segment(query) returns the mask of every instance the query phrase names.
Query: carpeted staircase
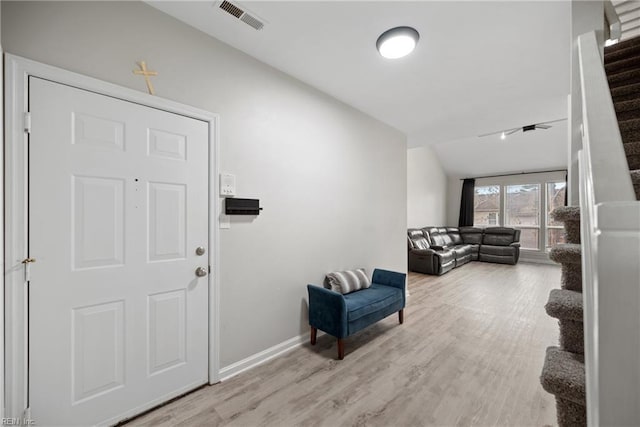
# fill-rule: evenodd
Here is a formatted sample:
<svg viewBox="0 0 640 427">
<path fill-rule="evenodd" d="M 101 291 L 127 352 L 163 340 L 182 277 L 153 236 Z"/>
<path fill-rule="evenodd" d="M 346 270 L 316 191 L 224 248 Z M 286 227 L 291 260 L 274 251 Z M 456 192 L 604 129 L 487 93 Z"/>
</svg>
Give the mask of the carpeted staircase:
<svg viewBox="0 0 640 427">
<path fill-rule="evenodd" d="M 636 37 L 605 48 L 604 63 L 613 100 L 632 181 L 637 199 L 640 200 L 640 37 Z"/>
<path fill-rule="evenodd" d="M 554 210 L 551 214 L 554 220 L 563 222 L 568 243 L 554 246 L 550 251 L 549 258 L 562 266 L 561 289 L 552 290 L 545 308 L 548 315 L 559 320 L 560 331 L 560 347 L 548 347 L 541 377 L 541 382 L 544 389 L 556 397 L 557 418 L 559 426 L 575 426 L 586 425 L 586 398 L 584 356 L 583 309 L 581 266 L 580 225 L 580 211 L 578 207 L 562 207 Z"/>
<path fill-rule="evenodd" d="M 561 207 L 551 213 L 554 220 L 563 221 L 568 243 L 555 246 L 550 251 L 549 258 L 562 266 L 561 289 L 552 290 L 545 308 L 548 315 L 559 320 L 560 330 L 560 346 L 548 347 L 541 377 L 541 382 L 544 389 L 556 397 L 557 417 L 559 426 L 586 426 L 586 398 L 584 354 L 583 309 L 582 286 L 580 232 L 580 211 L 578 207 Z M 605 67 L 633 185 L 637 199 L 640 200 L 640 36 L 605 48 Z"/>
</svg>

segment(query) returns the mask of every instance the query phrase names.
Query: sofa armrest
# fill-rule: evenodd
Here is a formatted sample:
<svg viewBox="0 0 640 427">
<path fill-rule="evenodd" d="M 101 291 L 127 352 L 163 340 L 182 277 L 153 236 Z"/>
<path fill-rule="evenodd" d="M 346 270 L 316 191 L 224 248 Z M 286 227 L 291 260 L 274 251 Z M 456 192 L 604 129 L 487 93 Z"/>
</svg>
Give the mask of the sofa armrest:
<svg viewBox="0 0 640 427">
<path fill-rule="evenodd" d="M 521 230 L 517 229 L 514 229 L 514 243 L 516 243 L 520 241 L 520 238 Z"/>
<path fill-rule="evenodd" d="M 432 249 L 411 249 L 410 253 L 417 255 L 432 255 L 436 252 Z"/>
<path fill-rule="evenodd" d="M 373 273 L 372 279 L 372 283 L 398 288 L 402 291 L 403 307 L 405 306 L 406 302 L 406 274 L 387 270 L 379 269 L 375 269 Z"/>
<path fill-rule="evenodd" d="M 372 276 L 372 283 L 375 283 L 387 286 L 390 286 L 398 288 L 404 291 L 406 279 L 406 274 L 387 270 L 379 269 L 375 269 Z"/>
<path fill-rule="evenodd" d="M 340 293 L 318 286 L 308 284 L 309 306 L 309 324 L 314 327 L 338 338 L 343 338 L 347 336 L 347 313 L 346 304 L 344 298 Z"/>
<path fill-rule="evenodd" d="M 510 246 L 520 248 L 521 245 L 520 242 L 514 242 L 509 245 Z"/>
<path fill-rule="evenodd" d="M 431 248 L 435 249 L 433 250 L 437 250 L 441 251 L 444 250 L 448 250 L 449 248 L 449 247 L 445 245 L 446 246 L 435 245 L 431 245 Z"/>
</svg>

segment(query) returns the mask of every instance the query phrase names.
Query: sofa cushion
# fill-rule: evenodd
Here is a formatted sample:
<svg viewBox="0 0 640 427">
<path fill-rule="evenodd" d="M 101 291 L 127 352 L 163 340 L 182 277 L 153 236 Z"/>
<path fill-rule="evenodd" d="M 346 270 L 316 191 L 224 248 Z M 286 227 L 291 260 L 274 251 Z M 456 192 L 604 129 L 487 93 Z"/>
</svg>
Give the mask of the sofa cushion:
<svg viewBox="0 0 640 427">
<path fill-rule="evenodd" d="M 479 261 L 485 262 L 514 265 L 518 262 L 515 255 L 511 256 L 503 256 L 487 254 L 479 253 Z"/>
<path fill-rule="evenodd" d="M 447 233 L 450 237 L 451 238 L 454 245 L 458 245 L 463 244 L 463 241 L 458 229 L 459 228 L 449 227 L 446 229 Z"/>
<path fill-rule="evenodd" d="M 483 232 L 482 229 L 473 227 L 460 227 L 459 231 L 464 243 L 467 244 L 480 244 L 482 241 L 482 236 Z"/>
<path fill-rule="evenodd" d="M 354 292 L 344 296 L 347 312 L 347 318 L 349 322 L 358 319 L 371 313 L 375 312 L 395 303 L 402 302 L 403 295 L 401 289 L 389 286 L 381 285 L 374 282 L 366 291 L 360 292 Z"/>
<path fill-rule="evenodd" d="M 434 254 L 439 260 L 441 265 L 443 265 L 449 262 L 451 262 L 455 260 L 455 253 L 454 251 L 449 249 L 444 249 L 446 250 L 439 250 L 434 253 Z"/>
<path fill-rule="evenodd" d="M 473 249 L 472 245 L 457 245 L 451 249 L 455 252 L 455 255 L 456 259 L 459 259 L 472 254 L 473 250 Z"/>
<path fill-rule="evenodd" d="M 513 241 L 513 234 L 493 234 L 485 232 L 482 242 L 483 245 L 506 246 L 510 245 Z"/>
<path fill-rule="evenodd" d="M 468 254 L 462 257 L 457 257 L 455 262 L 455 266 L 458 267 L 463 265 L 473 260 L 471 254 Z"/>
<path fill-rule="evenodd" d="M 412 249 L 429 249 L 430 245 L 426 237 L 421 229 L 408 229 L 408 238 Z"/>
<path fill-rule="evenodd" d="M 479 251 L 480 245 L 474 244 L 470 244 L 472 245 L 469 245 L 471 249 L 471 252 L 470 252 L 473 258 L 473 259 L 477 259 L 477 258 Z"/>
<path fill-rule="evenodd" d="M 452 243 L 451 239 L 447 236 L 445 228 L 431 227 L 423 228 L 423 232 L 428 235 L 430 246 L 439 246 L 443 247 L 451 244 Z M 446 235 L 447 239 L 444 239 Z"/>
<path fill-rule="evenodd" d="M 371 283 L 364 269 L 360 268 L 361 269 L 328 273 L 325 280 L 325 287 L 342 294 L 346 294 L 363 289 L 370 288 Z"/>
<path fill-rule="evenodd" d="M 480 251 L 481 254 L 501 256 L 513 256 L 517 249 L 511 246 L 500 246 L 486 245 L 482 245 Z"/>
<path fill-rule="evenodd" d="M 484 230 L 483 243 L 484 244 L 502 246 L 507 246 L 512 243 L 517 239 L 515 237 L 516 231 L 514 228 L 502 227 L 488 227 Z"/>
<path fill-rule="evenodd" d="M 484 230 L 485 234 L 502 234 L 509 235 L 513 236 L 515 229 L 510 227 L 486 227 Z"/>
</svg>

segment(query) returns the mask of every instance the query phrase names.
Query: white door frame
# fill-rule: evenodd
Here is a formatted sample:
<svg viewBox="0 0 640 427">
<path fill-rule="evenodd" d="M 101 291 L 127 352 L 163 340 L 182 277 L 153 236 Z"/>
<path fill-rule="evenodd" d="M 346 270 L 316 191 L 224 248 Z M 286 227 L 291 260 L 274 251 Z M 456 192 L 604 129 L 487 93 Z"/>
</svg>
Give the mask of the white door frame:
<svg viewBox="0 0 640 427">
<path fill-rule="evenodd" d="M 13 55 L 5 54 L 5 171 L 4 200 L 5 258 L 4 262 L 5 314 L 5 348 L 4 383 L 4 417 L 28 417 L 27 404 L 28 400 L 27 373 L 27 308 L 25 270 L 22 262 L 28 255 L 28 175 L 27 136 L 25 119 L 28 108 L 28 78 L 32 76 L 63 84 L 207 122 L 209 130 L 209 263 L 212 273 L 208 276 L 209 298 L 209 384 L 219 383 L 219 283 L 220 279 L 219 262 L 219 212 L 220 204 L 218 184 L 219 168 L 219 115 L 58 68 Z"/>
</svg>

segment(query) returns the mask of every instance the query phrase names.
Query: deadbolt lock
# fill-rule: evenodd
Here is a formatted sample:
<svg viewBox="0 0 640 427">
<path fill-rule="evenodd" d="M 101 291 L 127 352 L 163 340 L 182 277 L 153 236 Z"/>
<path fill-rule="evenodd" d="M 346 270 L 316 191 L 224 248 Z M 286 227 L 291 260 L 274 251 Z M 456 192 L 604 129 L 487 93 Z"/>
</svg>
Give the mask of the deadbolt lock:
<svg viewBox="0 0 640 427">
<path fill-rule="evenodd" d="M 195 249 L 196 255 L 201 256 L 205 254 L 206 250 L 203 246 L 200 246 Z"/>
</svg>

